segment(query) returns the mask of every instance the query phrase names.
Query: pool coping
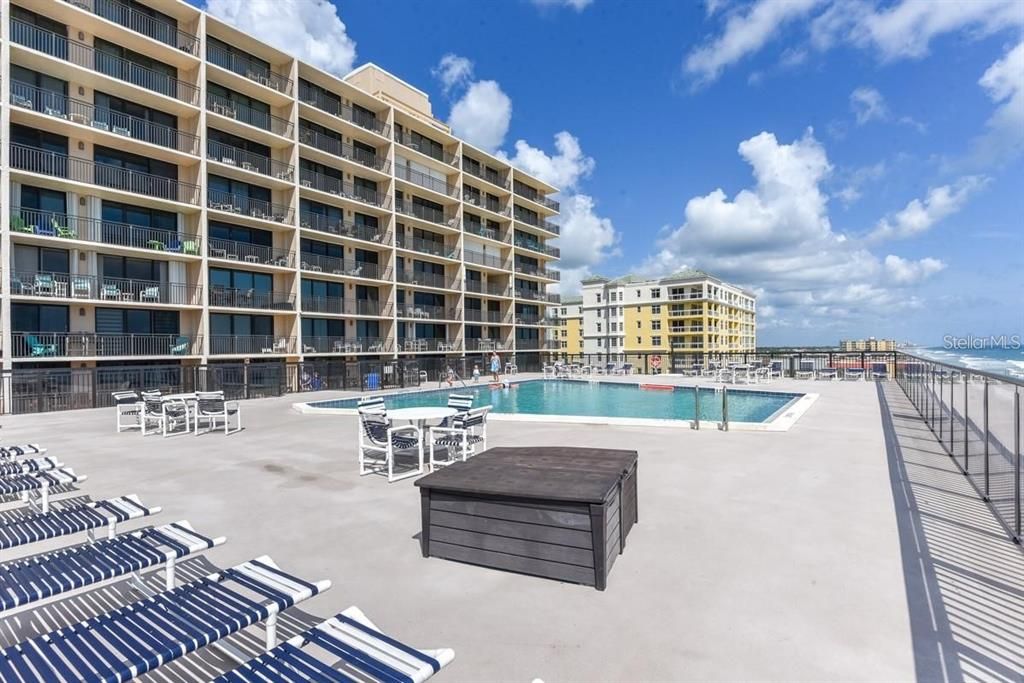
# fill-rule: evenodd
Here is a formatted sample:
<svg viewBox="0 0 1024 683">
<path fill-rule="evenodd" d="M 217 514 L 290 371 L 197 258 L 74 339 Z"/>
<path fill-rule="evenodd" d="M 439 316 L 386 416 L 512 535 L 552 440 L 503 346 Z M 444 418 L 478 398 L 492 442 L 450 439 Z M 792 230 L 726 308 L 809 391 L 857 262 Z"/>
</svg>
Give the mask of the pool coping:
<svg viewBox="0 0 1024 683">
<path fill-rule="evenodd" d="M 665 428 L 695 430 L 702 429 L 723 430 L 723 423 L 718 421 L 674 419 L 539 414 L 523 413 L 516 414 L 490 412 L 487 419 L 497 421 L 550 423 Z M 757 393 L 781 393 L 794 395 L 793 399 L 777 410 L 764 422 L 729 421 L 728 431 L 786 432 L 799 420 L 820 396 L 816 393 L 809 393 L 761 391 Z M 358 415 L 356 408 L 338 408 L 316 407 L 310 402 L 292 403 L 292 409 L 301 414 L 320 415 Z M 371 395 L 384 397 L 431 392 L 458 391 L 458 388 L 417 387 L 408 389 L 397 389 Z M 722 387 L 701 385 L 673 385 L 673 389 L 678 388 L 716 389 L 716 395 Z M 517 384 L 539 381 L 550 381 L 539 377 L 506 383 Z M 737 388 L 733 391 L 747 391 L 753 393 L 758 390 Z M 360 397 L 348 397 L 328 400 L 353 400 Z M 596 380 L 558 380 L 563 381 L 584 381 L 589 383 Z"/>
</svg>

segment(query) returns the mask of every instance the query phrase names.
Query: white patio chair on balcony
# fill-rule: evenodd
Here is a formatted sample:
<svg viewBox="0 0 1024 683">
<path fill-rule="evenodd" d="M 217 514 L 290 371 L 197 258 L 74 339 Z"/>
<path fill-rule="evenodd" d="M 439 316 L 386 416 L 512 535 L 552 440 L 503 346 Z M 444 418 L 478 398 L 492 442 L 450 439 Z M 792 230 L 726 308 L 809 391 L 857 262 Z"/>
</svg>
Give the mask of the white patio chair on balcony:
<svg viewBox="0 0 1024 683">
<path fill-rule="evenodd" d="M 85 298 L 87 299 L 91 297 L 91 282 L 86 278 L 80 278 L 71 277 L 71 294 L 72 298 Z"/>
<path fill-rule="evenodd" d="M 271 347 L 265 347 L 261 349 L 262 353 L 287 353 L 287 341 L 284 337 L 280 337 Z"/>
<path fill-rule="evenodd" d="M 214 392 L 196 392 L 196 407 L 194 417 L 194 433 L 198 436 L 201 421 L 207 423 L 208 427 L 207 431 L 211 431 L 217 428 L 217 422 L 223 422 L 225 435 L 242 430 L 242 424 L 240 407 L 236 401 L 226 401 L 222 391 Z M 230 424 L 233 417 L 235 422 L 235 428 L 230 430 Z"/>
<path fill-rule="evenodd" d="M 138 297 L 140 302 L 145 301 L 159 302 L 160 298 L 160 290 L 158 286 L 150 286 L 142 289 L 139 293 Z"/>
<path fill-rule="evenodd" d="M 121 300 L 121 290 L 115 285 L 106 284 L 102 287 L 100 294 L 102 300 Z"/>
</svg>

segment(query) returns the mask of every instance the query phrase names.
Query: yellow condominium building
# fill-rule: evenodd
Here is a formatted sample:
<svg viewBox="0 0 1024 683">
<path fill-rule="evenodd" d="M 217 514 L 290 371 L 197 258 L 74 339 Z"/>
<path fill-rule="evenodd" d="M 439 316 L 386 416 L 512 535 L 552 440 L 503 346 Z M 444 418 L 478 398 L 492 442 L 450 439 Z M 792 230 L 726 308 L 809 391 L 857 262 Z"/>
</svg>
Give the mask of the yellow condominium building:
<svg viewBox="0 0 1024 683">
<path fill-rule="evenodd" d="M 582 328 L 583 324 L 582 297 L 563 298 L 560 305 L 549 307 L 549 313 L 555 326 L 552 332 L 552 341 L 551 348 L 557 353 L 578 354 L 583 352 L 583 337 Z"/>
<path fill-rule="evenodd" d="M 547 347 L 548 307 L 559 300 L 546 289 L 559 280 L 555 188 L 458 138 L 433 115 L 427 94 L 370 63 L 339 79 L 179 0 L 2 0 L 0 156 L 0 260 L 3 266 L 0 331 L 3 369 L 145 367 L 163 369 L 219 362 L 281 363 L 322 359 L 413 359 L 429 367 L 469 353 L 517 353 L 520 368 L 536 365 Z"/>
<path fill-rule="evenodd" d="M 849 352 L 859 352 L 863 351 L 872 352 L 880 352 L 893 351 L 897 349 L 897 342 L 893 339 L 877 339 L 871 336 L 867 339 L 855 340 L 840 340 L 840 351 Z"/>
<path fill-rule="evenodd" d="M 701 271 L 685 270 L 663 278 L 651 279 L 629 275 L 614 279 L 594 277 L 582 281 L 582 318 L 583 352 L 590 354 L 620 354 L 644 352 L 673 353 L 729 353 L 753 351 L 756 345 L 756 296 L 750 292 Z"/>
</svg>

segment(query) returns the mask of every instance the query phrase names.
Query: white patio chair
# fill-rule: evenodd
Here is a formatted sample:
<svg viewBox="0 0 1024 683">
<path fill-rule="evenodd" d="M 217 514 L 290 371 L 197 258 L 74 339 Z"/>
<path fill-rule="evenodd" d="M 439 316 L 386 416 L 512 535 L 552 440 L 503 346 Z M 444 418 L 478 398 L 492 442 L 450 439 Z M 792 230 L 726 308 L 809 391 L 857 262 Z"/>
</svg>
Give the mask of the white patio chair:
<svg viewBox="0 0 1024 683">
<path fill-rule="evenodd" d="M 815 371 L 813 361 L 800 360 L 798 368 L 795 373 L 795 377 L 798 379 L 810 379 L 814 377 Z"/>
<path fill-rule="evenodd" d="M 120 391 L 111 393 L 115 403 L 116 417 L 116 433 L 130 429 L 137 429 L 141 428 L 141 421 L 140 416 L 142 412 L 143 405 L 138 394 L 134 391 Z"/>
<path fill-rule="evenodd" d="M 452 418 L 451 426 L 438 426 L 429 428 L 430 450 L 430 471 L 434 471 L 436 467 L 448 465 L 458 461 L 463 461 L 478 452 L 486 449 L 486 416 L 493 407 L 489 405 L 467 411 Z M 436 458 L 436 447 L 444 448 L 446 457 L 443 461 Z"/>
<path fill-rule="evenodd" d="M 216 429 L 218 421 L 223 421 L 225 435 L 242 430 L 241 412 L 237 401 L 226 401 L 222 391 L 215 392 L 196 392 L 196 407 L 194 417 L 194 434 L 199 435 L 200 422 L 206 422 L 209 426 L 208 432 Z M 236 421 L 234 430 L 230 429 L 231 417 Z"/>
<path fill-rule="evenodd" d="M 155 422 L 159 428 L 162 436 L 166 437 L 169 432 L 173 432 L 177 425 L 184 424 L 186 434 L 190 429 L 189 406 L 183 401 L 161 398 L 157 393 L 155 397 L 147 392 L 143 394 L 142 412 L 140 418 L 143 437 L 147 434 L 147 427 L 149 423 Z"/>
<path fill-rule="evenodd" d="M 358 443 L 360 476 L 373 473 L 386 472 L 389 483 L 418 475 L 423 472 L 424 456 L 421 430 L 415 425 L 392 427 L 382 398 L 378 396 L 361 399 L 358 408 L 360 426 Z M 395 470 L 396 458 L 400 455 L 405 455 L 415 453 L 417 458 L 417 467 L 411 471 L 396 475 Z"/>
</svg>

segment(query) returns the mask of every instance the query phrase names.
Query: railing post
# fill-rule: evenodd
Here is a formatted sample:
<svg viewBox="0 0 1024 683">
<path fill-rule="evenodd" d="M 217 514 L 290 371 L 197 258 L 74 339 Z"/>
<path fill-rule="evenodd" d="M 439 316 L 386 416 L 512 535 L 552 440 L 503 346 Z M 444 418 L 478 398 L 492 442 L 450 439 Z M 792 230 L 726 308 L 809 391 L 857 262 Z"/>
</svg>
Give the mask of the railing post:
<svg viewBox="0 0 1024 683">
<path fill-rule="evenodd" d="M 1022 522 L 1022 510 L 1021 472 L 1022 466 L 1020 410 L 1020 387 L 1015 387 L 1013 404 L 1014 414 L 1013 424 L 1014 432 L 1014 448 L 1015 456 L 1014 479 L 1014 542 L 1021 544 Z"/>
<path fill-rule="evenodd" d="M 950 388 L 949 407 L 949 452 L 951 457 L 955 460 L 954 442 L 955 432 L 954 391 L 955 393 L 955 377 L 951 371 L 949 384 Z"/>
<path fill-rule="evenodd" d="M 941 403 L 943 394 L 943 376 L 939 374 L 938 383 L 938 397 L 939 401 L 938 412 L 938 434 L 940 445 L 943 445 L 943 437 L 944 417 Z"/>
<path fill-rule="evenodd" d="M 983 466 L 984 474 L 984 488 L 983 497 L 985 501 L 989 501 L 990 491 L 989 466 L 989 379 L 986 375 L 984 379 L 983 400 L 983 420 L 984 442 L 983 456 L 984 458 Z"/>
<path fill-rule="evenodd" d="M 695 406 L 694 410 L 695 412 L 694 427 L 695 431 L 700 429 L 700 387 L 695 385 L 694 390 L 695 394 L 694 399 Z"/>
<path fill-rule="evenodd" d="M 965 473 L 969 472 L 969 408 L 968 385 L 969 383 L 965 377 L 964 386 L 964 407 L 963 411 L 964 431 L 964 469 Z"/>
<path fill-rule="evenodd" d="M 728 402 L 728 387 L 723 385 L 722 392 L 722 402 L 723 424 L 723 431 L 729 431 Z"/>
</svg>

